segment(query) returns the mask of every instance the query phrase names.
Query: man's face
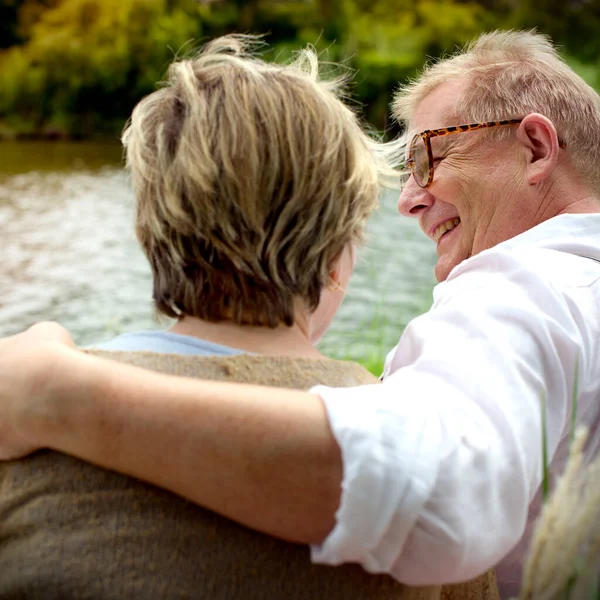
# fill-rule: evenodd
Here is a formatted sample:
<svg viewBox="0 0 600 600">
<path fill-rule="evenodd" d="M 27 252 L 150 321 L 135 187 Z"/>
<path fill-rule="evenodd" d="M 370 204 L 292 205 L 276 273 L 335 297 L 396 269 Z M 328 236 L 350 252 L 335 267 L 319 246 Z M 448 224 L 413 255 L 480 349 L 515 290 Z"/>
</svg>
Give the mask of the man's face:
<svg viewBox="0 0 600 600">
<path fill-rule="evenodd" d="M 400 196 L 398 206 L 402 215 L 418 218 L 422 231 L 437 244 L 438 261 L 435 270 L 437 281 L 444 281 L 454 267 L 467 258 L 514 236 L 532 226 L 530 216 L 525 213 L 526 202 L 525 179 L 521 168 L 523 151 L 512 135 L 508 140 L 492 139 L 481 130 L 431 138 L 431 143 L 435 170 L 432 184 L 427 188 L 418 187 L 411 175 Z M 464 120 L 456 117 L 460 93 L 466 81 L 458 80 L 438 87 L 418 105 L 410 125 L 409 137 L 422 131 L 462 124 Z"/>
</svg>

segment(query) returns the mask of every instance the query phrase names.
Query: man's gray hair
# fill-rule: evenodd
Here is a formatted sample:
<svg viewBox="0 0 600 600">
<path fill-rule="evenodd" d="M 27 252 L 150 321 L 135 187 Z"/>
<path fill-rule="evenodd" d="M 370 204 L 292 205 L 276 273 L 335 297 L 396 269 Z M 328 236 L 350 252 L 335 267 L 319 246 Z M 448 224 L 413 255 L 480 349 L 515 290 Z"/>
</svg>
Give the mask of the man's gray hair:
<svg viewBox="0 0 600 600">
<path fill-rule="evenodd" d="M 468 82 L 457 104 L 458 114 L 451 116 L 466 122 L 483 122 L 501 119 L 520 118 L 534 112 L 541 113 L 553 122 L 561 141 L 565 142 L 568 153 L 574 166 L 596 192 L 600 191 L 600 96 L 563 61 L 547 36 L 531 31 L 498 31 L 482 35 L 455 55 L 428 66 L 417 80 L 401 88 L 396 94 L 393 106 L 394 115 L 401 122 L 408 124 L 417 105 L 441 84 L 467 77 Z M 501 128 L 489 133 L 500 136 L 512 135 L 509 130 Z"/>
</svg>

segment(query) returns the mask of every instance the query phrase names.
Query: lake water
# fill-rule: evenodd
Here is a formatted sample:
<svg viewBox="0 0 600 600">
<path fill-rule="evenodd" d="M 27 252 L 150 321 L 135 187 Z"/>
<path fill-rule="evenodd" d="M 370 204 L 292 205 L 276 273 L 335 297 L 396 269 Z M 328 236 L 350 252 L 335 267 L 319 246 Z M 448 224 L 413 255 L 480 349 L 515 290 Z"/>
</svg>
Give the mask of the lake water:
<svg viewBox="0 0 600 600">
<path fill-rule="evenodd" d="M 133 230 L 133 194 L 121 164 L 121 149 L 117 143 L 78 143 L 0 142 L 0 337 L 18 332 L 39 320 L 56 320 L 69 329 L 78 343 L 84 345 L 108 339 L 122 332 L 168 326 L 154 319 L 151 298 L 151 277 L 149 267 L 135 240 Z M 390 194 L 382 198 L 381 207 L 370 223 L 367 244 L 359 254 L 359 260 L 344 303 L 320 346 L 324 353 L 334 357 L 366 360 L 381 357 L 393 347 L 407 322 L 430 307 L 435 255 L 433 244 L 425 238 L 414 221 L 400 217 L 396 211 L 396 196 Z"/>
</svg>

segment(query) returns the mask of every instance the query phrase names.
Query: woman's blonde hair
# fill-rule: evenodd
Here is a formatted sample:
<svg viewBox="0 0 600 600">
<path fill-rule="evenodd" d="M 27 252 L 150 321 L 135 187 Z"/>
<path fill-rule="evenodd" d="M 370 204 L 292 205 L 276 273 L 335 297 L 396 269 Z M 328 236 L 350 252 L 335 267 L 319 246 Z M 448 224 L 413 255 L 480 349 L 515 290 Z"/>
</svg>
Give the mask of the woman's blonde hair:
<svg viewBox="0 0 600 600">
<path fill-rule="evenodd" d="M 169 69 L 166 85 L 137 104 L 123 138 L 137 202 L 137 236 L 153 270 L 154 300 L 158 311 L 172 317 L 187 315 L 210 321 L 228 320 L 274 327 L 282 322 L 291 326 L 298 298 L 312 311 L 316 309 L 330 270 L 347 245 L 361 240 L 368 214 L 376 207 L 381 179 L 388 170 L 379 145 L 362 130 L 355 114 L 339 99 L 342 80 L 320 81 L 318 57 L 310 48 L 299 53 L 292 65 L 265 63 L 252 52 L 260 41 L 257 36 L 229 35 L 206 44 L 196 57 L 174 62 Z"/>
<path fill-rule="evenodd" d="M 452 116 L 467 122 L 483 122 L 501 119 L 520 118 L 534 112 L 541 113 L 554 123 L 560 139 L 566 143 L 567 151 L 574 165 L 590 186 L 600 191 L 600 96 L 563 61 L 547 36 L 531 31 L 497 31 L 482 35 L 455 55 L 428 66 L 417 80 L 401 88 L 396 94 L 393 106 L 394 116 L 403 123 L 409 123 L 415 109 L 424 98 L 440 85 L 461 78 L 467 78 L 463 93 L 457 104 L 457 114 Z M 490 129 L 490 135 L 507 136 L 512 133 L 506 128 Z"/>
</svg>

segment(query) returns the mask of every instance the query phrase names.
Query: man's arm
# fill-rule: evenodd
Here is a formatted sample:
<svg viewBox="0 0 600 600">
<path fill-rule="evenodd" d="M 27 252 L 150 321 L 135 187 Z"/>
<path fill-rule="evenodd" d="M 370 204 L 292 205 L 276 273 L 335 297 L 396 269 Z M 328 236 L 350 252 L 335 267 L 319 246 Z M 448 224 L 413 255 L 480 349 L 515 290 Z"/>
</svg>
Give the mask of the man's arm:
<svg viewBox="0 0 600 600">
<path fill-rule="evenodd" d="M 30 333 L 0 342 L 0 387 L 0 416 L 13 423 L 12 431 L 0 431 L 5 459 L 11 436 L 28 452 L 36 447 L 48 447 L 158 485 L 247 526 L 287 540 L 302 543 L 320 543 L 334 526 L 343 472 L 340 451 L 330 429 L 323 404 L 317 395 L 298 391 L 187 379 L 159 374 L 85 355 L 63 345 L 35 340 Z M 15 397 L 20 370 L 32 372 L 31 360 L 36 360 L 37 381 L 23 373 L 20 398 Z M 19 361 L 19 345 L 27 345 L 28 368 L 23 355 Z"/>
<path fill-rule="evenodd" d="M 585 304 L 587 314 L 594 314 L 597 295 L 580 290 L 574 303 L 549 284 L 543 268 L 524 266 L 518 256 L 498 251 L 474 256 L 461 270 L 461 277 L 445 283 L 432 310 L 409 324 L 391 362 L 392 374 L 381 384 L 351 388 L 314 388 L 318 395 L 267 388 L 176 379 L 105 362 L 63 348 L 70 358 L 56 361 L 56 350 L 42 363 L 70 373 L 56 378 L 43 371 L 40 380 L 52 383 L 51 391 L 33 383 L 33 398 L 59 398 L 60 403 L 32 402 L 43 418 L 28 418 L 20 436 L 157 483 L 244 524 L 289 540 L 317 543 L 312 547 L 312 560 L 326 564 L 359 563 L 372 572 L 386 572 L 408 585 L 428 585 L 467 580 L 497 564 L 522 538 L 528 518 L 528 506 L 540 486 L 542 470 L 541 397 L 546 398 L 548 454 L 552 459 L 568 423 L 575 359 L 580 354 L 581 373 L 588 373 L 585 345 L 580 329 L 585 314 L 573 313 Z M 20 360 L 4 362 L 8 381 L 22 368 Z M 0 391 L 0 412 L 18 394 Z M 594 318 L 585 339 L 596 343 L 597 331 Z M 0 341 L 0 386 L 3 379 L 2 345 Z M 0 428 L 5 426 L 8 413 L 0 414 Z"/>
</svg>

